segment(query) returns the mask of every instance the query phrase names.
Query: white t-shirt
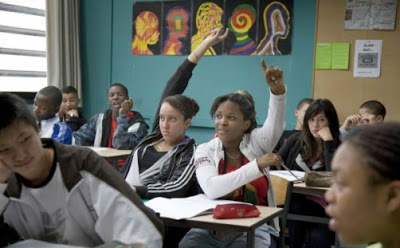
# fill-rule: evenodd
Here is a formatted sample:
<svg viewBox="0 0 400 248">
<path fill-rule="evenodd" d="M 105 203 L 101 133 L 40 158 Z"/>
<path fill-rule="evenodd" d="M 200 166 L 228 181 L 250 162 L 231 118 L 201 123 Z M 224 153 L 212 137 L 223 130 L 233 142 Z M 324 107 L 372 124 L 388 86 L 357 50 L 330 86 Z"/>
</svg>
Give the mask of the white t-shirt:
<svg viewBox="0 0 400 248">
<path fill-rule="evenodd" d="M 83 244 L 87 243 L 89 245 L 93 243 L 82 234 L 81 228 L 75 220 L 71 218 L 66 208 L 68 192 L 63 182 L 61 172 L 59 166 L 57 165 L 53 176 L 47 184 L 37 188 L 33 188 L 23 185 L 21 198 L 26 197 L 28 204 L 40 211 L 41 220 L 42 220 L 44 228 L 44 237 L 40 240 L 61 244 L 71 244 L 78 243 Z"/>
</svg>

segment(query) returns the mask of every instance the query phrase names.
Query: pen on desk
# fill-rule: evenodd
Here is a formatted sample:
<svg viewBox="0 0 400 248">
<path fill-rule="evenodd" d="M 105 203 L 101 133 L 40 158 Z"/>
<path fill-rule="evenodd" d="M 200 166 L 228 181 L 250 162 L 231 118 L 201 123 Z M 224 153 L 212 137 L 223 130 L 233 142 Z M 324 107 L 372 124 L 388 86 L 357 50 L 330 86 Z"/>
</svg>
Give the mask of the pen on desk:
<svg viewBox="0 0 400 248">
<path fill-rule="evenodd" d="M 283 164 L 282 163 L 282 167 L 286 170 L 290 172 L 288 173 L 291 173 L 297 180 L 301 181 L 303 179 L 298 178 L 288 167 Z"/>
</svg>

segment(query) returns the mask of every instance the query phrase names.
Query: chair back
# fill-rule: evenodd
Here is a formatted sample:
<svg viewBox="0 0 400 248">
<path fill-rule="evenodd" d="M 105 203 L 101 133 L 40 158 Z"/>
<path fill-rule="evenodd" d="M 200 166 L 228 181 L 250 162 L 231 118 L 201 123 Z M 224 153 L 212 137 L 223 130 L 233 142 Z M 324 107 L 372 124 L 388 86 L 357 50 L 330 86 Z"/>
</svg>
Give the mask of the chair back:
<svg viewBox="0 0 400 248">
<path fill-rule="evenodd" d="M 289 181 L 284 178 L 274 175 L 270 175 L 271 183 L 272 183 L 273 191 L 277 207 L 278 206 L 284 206 L 286 198 L 288 183 L 289 185 Z"/>
<path fill-rule="evenodd" d="M 292 194 L 293 182 L 291 182 L 284 178 L 274 175 L 270 174 L 270 178 L 276 203 L 277 206 L 283 208 L 283 213 L 281 217 L 280 215 L 280 230 L 281 230 L 279 242 L 279 247 L 285 247 L 285 231 L 287 231 L 286 227 L 287 217 L 289 211 L 291 195 Z"/>
</svg>

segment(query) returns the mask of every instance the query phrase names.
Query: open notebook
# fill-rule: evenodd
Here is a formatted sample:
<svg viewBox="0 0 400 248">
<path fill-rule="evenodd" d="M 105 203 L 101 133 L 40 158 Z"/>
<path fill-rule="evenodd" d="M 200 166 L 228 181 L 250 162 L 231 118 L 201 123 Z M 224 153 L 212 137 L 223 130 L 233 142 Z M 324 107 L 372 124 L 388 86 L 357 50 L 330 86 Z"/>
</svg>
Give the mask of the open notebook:
<svg viewBox="0 0 400 248">
<path fill-rule="evenodd" d="M 184 219 L 204 214 L 213 213 L 214 208 L 218 205 L 229 204 L 246 204 L 248 203 L 226 200 L 213 200 L 209 198 L 204 194 L 199 194 L 194 196 L 183 198 L 171 198 L 157 197 L 145 202 L 146 206 L 152 209 L 162 217 L 173 219 L 177 220 Z"/>
</svg>

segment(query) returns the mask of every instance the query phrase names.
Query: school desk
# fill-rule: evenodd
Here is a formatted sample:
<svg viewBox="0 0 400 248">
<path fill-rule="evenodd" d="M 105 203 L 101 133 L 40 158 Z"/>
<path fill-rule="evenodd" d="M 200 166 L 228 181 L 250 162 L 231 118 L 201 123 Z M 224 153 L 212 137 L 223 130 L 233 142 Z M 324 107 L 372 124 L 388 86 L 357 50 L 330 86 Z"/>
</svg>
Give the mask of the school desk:
<svg viewBox="0 0 400 248">
<path fill-rule="evenodd" d="M 261 214 L 257 217 L 250 218 L 228 219 L 217 219 L 213 218 L 212 214 L 208 214 L 189 218 L 182 220 L 176 220 L 162 217 L 160 218 L 166 226 L 172 226 L 190 228 L 197 228 L 208 229 L 218 231 L 228 231 L 247 232 L 247 247 L 251 248 L 255 247 L 255 229 L 263 224 L 273 220 L 275 218 L 280 216 L 283 212 L 282 208 L 262 206 L 257 206 Z"/>
</svg>

